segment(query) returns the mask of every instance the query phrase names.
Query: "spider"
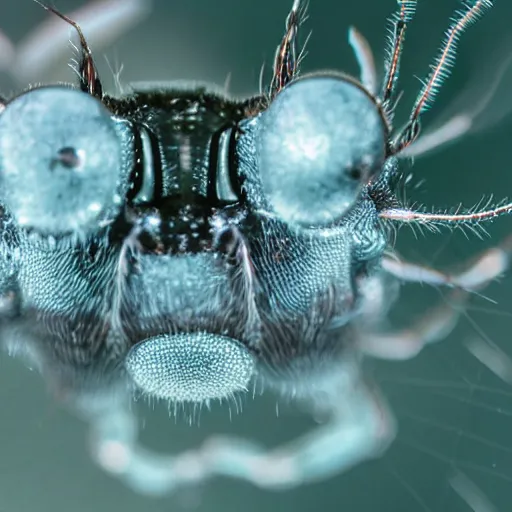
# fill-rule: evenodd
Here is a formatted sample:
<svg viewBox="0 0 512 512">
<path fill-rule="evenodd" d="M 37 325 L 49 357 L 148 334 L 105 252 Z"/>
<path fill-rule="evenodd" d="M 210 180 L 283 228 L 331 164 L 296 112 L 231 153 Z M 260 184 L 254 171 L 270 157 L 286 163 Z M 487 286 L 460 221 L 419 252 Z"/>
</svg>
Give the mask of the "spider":
<svg viewBox="0 0 512 512">
<path fill-rule="evenodd" d="M 450 24 L 440 50 L 403 128 L 393 129 L 399 67 L 405 33 L 415 14 L 416 0 L 397 0 L 383 79 L 379 81 L 367 43 L 355 29 L 349 35 L 362 72 L 359 79 L 333 71 L 299 75 L 302 54 L 297 51 L 297 35 L 305 13 L 304 4 L 295 0 L 275 56 L 271 81 L 261 94 L 244 100 L 231 100 L 209 86 L 138 88 L 119 98 L 105 93 L 83 30 L 71 19 L 48 6 L 42 6 L 72 26 L 80 37 L 79 84 L 34 87 L 2 103 L 0 118 L 0 175 L 2 236 L 0 242 L 1 337 L 6 349 L 27 358 L 46 377 L 55 391 L 90 419 L 92 429 L 92 454 L 101 467 L 142 493 L 161 494 L 220 475 L 243 479 L 265 488 L 286 488 L 330 477 L 383 453 L 395 437 L 396 423 L 384 399 L 361 367 L 366 357 L 402 360 L 412 358 L 426 346 L 447 336 L 468 296 L 506 271 L 510 242 L 489 250 L 454 274 L 399 260 L 389 247 L 389 225 L 394 222 L 427 226 L 472 226 L 511 212 L 512 203 L 489 209 L 439 213 L 412 210 L 401 205 L 394 191 L 400 175 L 399 164 L 419 137 L 421 119 L 452 69 L 459 35 L 493 4 L 490 0 L 465 0 Z M 208 439 L 199 449 L 172 456 L 156 455 L 138 445 L 136 422 L 127 405 L 134 394 L 166 400 L 175 405 L 234 399 L 260 384 L 284 397 L 296 398 L 329 418 L 322 426 L 292 443 L 269 451 L 252 442 L 223 438 Z M 381 327 L 400 279 L 452 287 L 449 304 L 437 308 L 406 330 L 385 333 Z"/>
</svg>

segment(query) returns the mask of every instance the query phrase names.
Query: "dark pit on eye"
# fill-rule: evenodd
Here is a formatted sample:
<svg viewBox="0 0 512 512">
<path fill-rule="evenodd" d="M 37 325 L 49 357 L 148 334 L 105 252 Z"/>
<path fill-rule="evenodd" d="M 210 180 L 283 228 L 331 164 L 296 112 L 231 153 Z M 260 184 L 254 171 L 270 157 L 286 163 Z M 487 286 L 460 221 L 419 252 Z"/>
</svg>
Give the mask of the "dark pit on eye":
<svg viewBox="0 0 512 512">
<path fill-rule="evenodd" d="M 51 170 L 54 170 L 58 165 L 66 169 L 74 169 L 80 166 L 81 160 L 76 149 L 72 147 L 64 147 L 59 150 L 56 157 L 51 161 L 50 166 Z"/>
<path fill-rule="evenodd" d="M 355 181 L 357 181 L 361 180 L 362 176 L 362 172 L 361 169 L 357 168 L 353 168 L 348 172 L 348 176 Z"/>
</svg>

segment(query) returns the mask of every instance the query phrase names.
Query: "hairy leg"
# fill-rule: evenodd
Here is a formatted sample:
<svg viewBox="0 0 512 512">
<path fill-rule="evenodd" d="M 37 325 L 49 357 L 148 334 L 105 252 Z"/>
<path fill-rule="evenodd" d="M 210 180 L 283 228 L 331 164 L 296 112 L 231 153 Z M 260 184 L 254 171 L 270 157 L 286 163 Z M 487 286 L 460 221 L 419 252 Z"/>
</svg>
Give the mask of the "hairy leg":
<svg viewBox="0 0 512 512">
<path fill-rule="evenodd" d="M 438 270 L 389 256 L 383 257 L 382 266 L 385 271 L 403 281 L 461 288 L 467 290 L 475 290 L 488 284 L 507 270 L 512 249 L 512 238 L 506 240 L 500 245 L 492 248 L 484 252 L 473 261 L 463 265 L 463 270 L 451 273 Z"/>
<path fill-rule="evenodd" d="M 289 444 L 269 450 L 247 440 L 225 437 L 215 437 L 208 440 L 198 449 L 173 456 L 152 453 L 137 444 L 136 418 L 126 411 L 114 410 L 108 414 L 97 417 L 93 424 L 93 441 L 92 445 L 94 457 L 101 467 L 118 478 L 138 492 L 154 495 L 170 493 L 185 485 L 196 484 L 215 476 L 227 476 L 248 481 L 260 487 L 274 489 L 293 487 L 300 484 L 329 477 L 348 469 L 365 460 L 379 456 L 390 444 L 395 434 L 395 422 L 385 403 L 376 392 L 361 382 L 356 382 L 343 392 L 330 392 L 328 397 L 323 396 L 323 405 L 328 413 L 329 420 L 322 426 Z"/>
<path fill-rule="evenodd" d="M 383 258 L 383 269 L 387 272 L 404 281 L 448 286 L 454 289 L 442 304 L 428 311 L 407 328 L 389 332 L 366 331 L 361 334 L 360 347 L 364 354 L 384 359 L 403 360 L 413 358 L 427 345 L 444 339 L 455 326 L 462 311 L 470 295 L 470 291 L 476 291 L 482 288 L 501 275 L 508 268 L 512 242 L 510 238 L 502 244 L 484 252 L 472 262 L 463 266 L 463 270 L 456 273 L 449 273 L 389 257 Z"/>
</svg>

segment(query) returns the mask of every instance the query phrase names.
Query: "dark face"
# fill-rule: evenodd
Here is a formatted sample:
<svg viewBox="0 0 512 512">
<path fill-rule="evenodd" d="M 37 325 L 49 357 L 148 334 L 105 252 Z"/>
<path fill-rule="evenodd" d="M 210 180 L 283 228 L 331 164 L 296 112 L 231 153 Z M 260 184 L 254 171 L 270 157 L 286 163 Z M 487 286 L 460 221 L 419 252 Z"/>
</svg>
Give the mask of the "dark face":
<svg viewBox="0 0 512 512">
<path fill-rule="evenodd" d="M 243 101 L 233 101 L 200 88 L 136 91 L 121 99 L 105 96 L 88 47 L 78 27 L 56 12 L 80 32 L 82 49 L 79 88 L 58 86 L 34 88 L 4 104 L 0 117 L 0 181 L 3 233 L 0 249 L 0 288 L 4 318 L 1 326 L 7 346 L 26 352 L 61 390 L 73 391 L 121 382 L 151 395 L 178 401 L 201 401 L 229 396 L 258 375 L 274 381 L 295 381 L 322 373 L 329 362 L 357 355 L 354 321 L 361 312 L 365 284 L 378 274 L 386 240 L 379 218 L 404 215 L 392 193 L 398 154 L 418 137 L 420 114 L 426 109 L 451 61 L 438 60 L 403 131 L 391 137 L 392 104 L 403 32 L 414 11 L 412 3 L 401 3 L 381 94 L 376 93 L 370 60 L 365 61 L 360 42 L 355 44 L 365 84 L 335 73 L 298 77 L 295 43 L 300 14 L 295 2 L 275 58 L 273 80 L 266 94 Z M 471 16 L 481 7 L 468 7 Z"/>
<path fill-rule="evenodd" d="M 368 93 L 341 76 L 307 77 L 287 87 L 273 101 L 260 97 L 237 103 L 203 90 L 136 92 L 124 99 L 104 97 L 102 102 L 80 91 L 59 87 L 37 88 L 10 101 L 0 118 L 2 182 L 5 216 L 4 254 L 18 254 L 6 263 L 5 286 L 20 290 L 13 317 L 5 327 L 11 344 L 23 343 L 44 368 L 51 368 L 61 386 L 73 387 L 92 373 L 94 381 L 112 379 L 112 368 L 125 369 L 144 391 L 172 398 L 190 400 L 221 396 L 243 387 L 260 367 L 289 371 L 327 342 L 315 333 L 332 320 L 351 316 L 358 305 L 358 281 L 370 273 L 386 244 L 377 219 L 378 205 L 374 197 L 388 198 L 387 179 L 383 176 L 387 131 L 386 119 Z M 199 365 L 201 375 L 187 376 L 183 369 L 170 368 L 178 360 L 183 367 Z M 211 368 L 211 378 L 206 379 L 204 367 Z M 159 370 L 148 378 L 149 367 Z M 304 322 L 313 330 L 304 334 Z M 217 387 L 211 385 L 220 372 Z"/>
</svg>

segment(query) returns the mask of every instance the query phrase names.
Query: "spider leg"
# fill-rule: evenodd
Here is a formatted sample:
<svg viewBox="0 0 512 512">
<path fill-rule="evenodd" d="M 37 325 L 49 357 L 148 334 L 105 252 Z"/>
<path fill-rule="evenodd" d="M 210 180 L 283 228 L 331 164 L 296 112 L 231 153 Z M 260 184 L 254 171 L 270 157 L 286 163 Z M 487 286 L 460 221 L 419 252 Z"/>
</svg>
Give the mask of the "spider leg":
<svg viewBox="0 0 512 512">
<path fill-rule="evenodd" d="M 403 281 L 461 288 L 467 290 L 474 290 L 486 285 L 506 271 L 509 265 L 510 253 L 512 249 L 512 239 L 507 239 L 502 245 L 494 247 L 484 252 L 474 261 L 465 265 L 462 271 L 454 273 L 449 273 L 392 257 L 384 256 L 381 267 L 388 273 Z"/>
<path fill-rule="evenodd" d="M 50 17 L 33 30 L 15 49 L 15 56 L 10 70 L 14 77 L 21 82 L 39 80 L 42 74 L 47 73 L 50 67 L 63 56 L 67 53 L 69 40 L 69 26 L 60 19 L 56 16 Z M 78 21 L 84 32 L 97 48 L 107 46 L 140 22 L 149 14 L 151 7 L 150 3 L 143 0 L 101 0 L 94 2 L 89 2 L 83 7 L 69 14 L 69 18 Z"/>
<path fill-rule="evenodd" d="M 197 450 L 185 452 L 175 456 L 152 453 L 137 444 L 136 419 L 127 412 L 112 411 L 106 416 L 98 416 L 93 428 L 93 455 L 101 467 L 135 490 L 146 494 L 159 495 L 170 493 L 185 485 L 197 484 L 214 476 L 227 476 L 245 480 L 263 488 L 275 489 L 292 487 L 306 482 L 325 478 L 348 469 L 365 460 L 379 456 L 389 445 L 395 436 L 395 421 L 387 406 L 374 389 L 358 381 L 340 395 L 339 387 L 327 397 L 323 396 L 324 405 L 329 413 L 329 420 L 322 426 L 289 444 L 268 451 L 264 448 L 246 440 L 224 437 L 215 437 L 208 440 Z"/>
<path fill-rule="evenodd" d="M 443 340 L 453 329 L 456 325 L 460 314 L 469 295 L 468 293 L 461 290 L 456 290 L 447 299 L 445 303 L 426 312 L 414 323 L 406 328 L 389 332 L 363 332 L 360 337 L 359 347 L 365 355 L 390 360 L 405 360 L 414 358 L 427 345 Z"/>
<path fill-rule="evenodd" d="M 455 288 L 443 304 L 428 311 L 409 327 L 391 332 L 365 332 L 361 334 L 359 345 L 364 354 L 384 359 L 397 360 L 404 360 L 413 358 L 427 345 L 443 340 L 455 326 L 462 311 L 472 291 L 478 290 L 500 276 L 508 268 L 511 246 L 510 237 L 502 244 L 485 251 L 474 261 L 466 265 L 462 271 L 455 273 L 448 273 L 416 264 L 387 257 L 383 259 L 383 269 L 403 281 L 426 283 L 432 285 L 442 285 Z"/>
<path fill-rule="evenodd" d="M 220 473 L 247 480 L 260 487 L 267 488 L 287 488 L 327 478 L 348 470 L 366 460 L 378 457 L 386 450 L 395 437 L 396 429 L 395 420 L 386 403 L 378 394 L 376 390 L 370 387 L 361 380 L 356 380 L 348 389 L 335 387 L 327 392 L 328 397 L 323 406 L 328 418 L 325 424 L 287 444 L 269 451 L 229 439 L 212 441 L 207 445 L 217 460 L 217 466 Z M 322 398 L 311 396 L 312 403 L 316 407 Z"/>
</svg>

